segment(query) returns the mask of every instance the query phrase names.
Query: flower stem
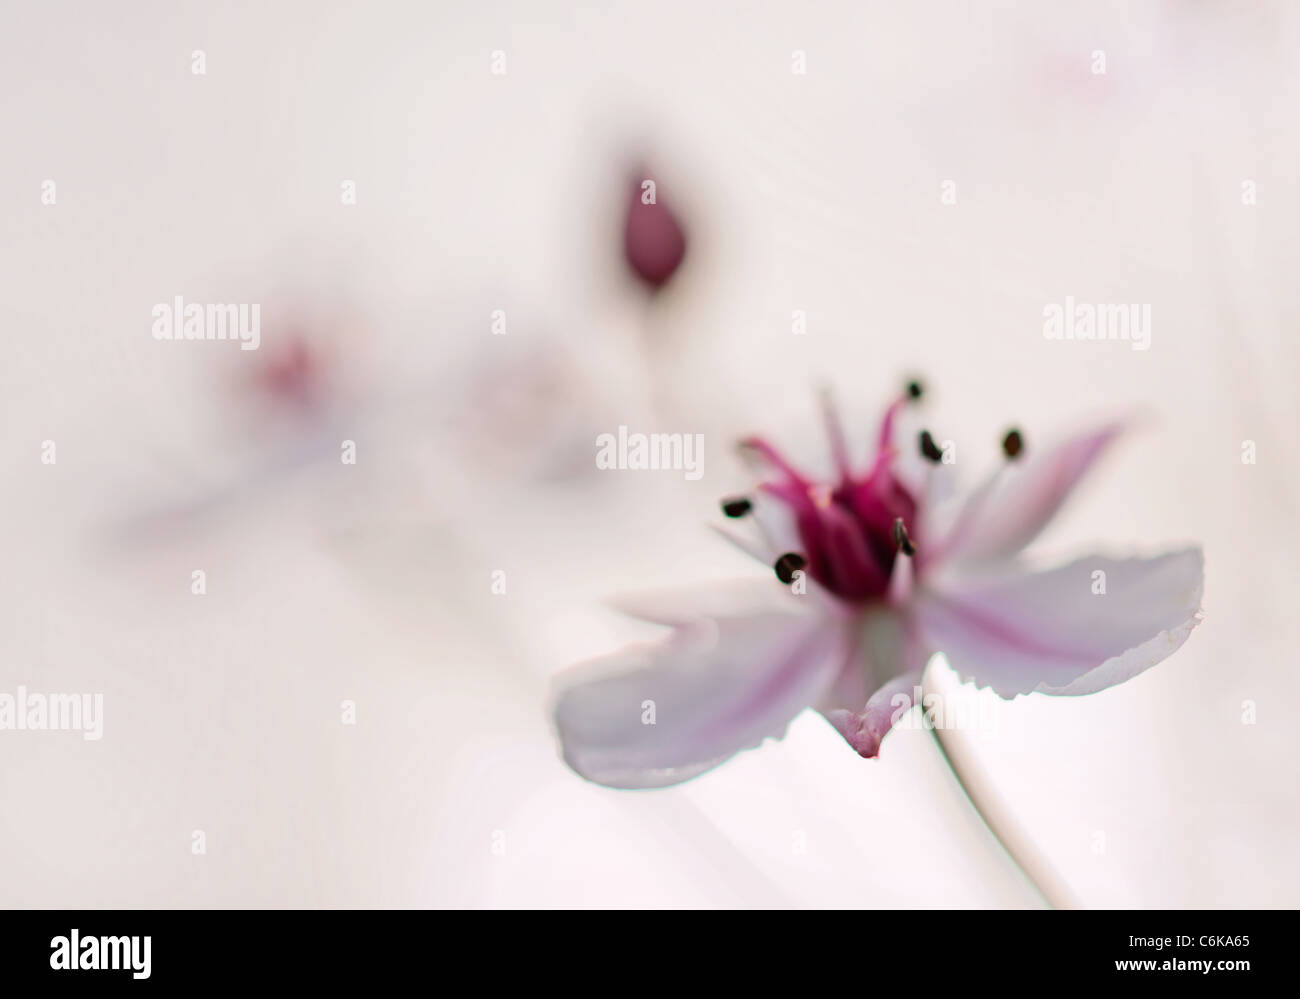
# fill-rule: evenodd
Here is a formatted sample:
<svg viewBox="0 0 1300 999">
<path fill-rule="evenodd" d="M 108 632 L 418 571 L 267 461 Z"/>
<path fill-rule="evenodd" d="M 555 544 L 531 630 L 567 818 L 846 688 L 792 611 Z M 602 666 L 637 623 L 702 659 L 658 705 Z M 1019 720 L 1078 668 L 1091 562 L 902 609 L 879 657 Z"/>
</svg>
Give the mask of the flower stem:
<svg viewBox="0 0 1300 999">
<path fill-rule="evenodd" d="M 1013 819 L 987 779 L 971 759 L 951 732 L 925 722 L 934 741 L 965 797 L 994 839 L 1049 908 L 1058 909 L 1077 908 L 1068 889 L 1053 867 Z M 923 681 L 925 705 L 938 703 L 941 698 L 931 679 L 932 670 L 927 670 Z"/>
</svg>

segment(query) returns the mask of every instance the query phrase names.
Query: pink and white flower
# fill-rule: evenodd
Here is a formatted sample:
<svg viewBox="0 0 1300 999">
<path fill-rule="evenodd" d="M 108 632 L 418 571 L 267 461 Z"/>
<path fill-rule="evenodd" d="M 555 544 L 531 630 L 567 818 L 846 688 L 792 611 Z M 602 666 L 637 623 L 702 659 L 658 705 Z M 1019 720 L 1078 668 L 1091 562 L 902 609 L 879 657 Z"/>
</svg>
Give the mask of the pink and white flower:
<svg viewBox="0 0 1300 999">
<path fill-rule="evenodd" d="M 728 538 L 776 570 L 777 580 L 731 584 L 696 591 L 619 601 L 626 613 L 671 627 L 668 638 L 570 669 L 559 679 L 554 714 L 565 760 L 577 773 L 597 783 L 620 788 L 654 788 L 686 780 L 771 737 L 780 738 L 793 718 L 808 706 L 819 710 L 862 757 L 877 757 L 881 741 L 913 697 L 930 656 L 940 651 L 962 678 L 1010 699 L 1022 694 L 1083 695 L 1122 683 L 1178 650 L 1201 619 L 1203 553 L 1194 546 L 1151 557 L 1085 557 L 1046 571 L 1030 570 L 1019 555 L 1057 513 L 1080 479 L 1121 432 L 1118 424 L 1102 426 L 1034 454 L 1017 430 L 1006 434 L 1002 467 L 968 497 L 949 499 L 951 468 L 928 432 L 904 433 L 919 387 L 914 382 L 884 415 L 873 460 L 855 471 L 836 412 L 827 402 L 826 417 L 837 477 L 831 484 L 811 480 L 759 437 L 743 441 L 744 450 L 764 468 L 764 479 L 751 496 L 724 500 L 723 511 L 753 532 L 722 531 Z M 1096 592 L 1096 572 L 1105 572 L 1105 593 Z"/>
</svg>

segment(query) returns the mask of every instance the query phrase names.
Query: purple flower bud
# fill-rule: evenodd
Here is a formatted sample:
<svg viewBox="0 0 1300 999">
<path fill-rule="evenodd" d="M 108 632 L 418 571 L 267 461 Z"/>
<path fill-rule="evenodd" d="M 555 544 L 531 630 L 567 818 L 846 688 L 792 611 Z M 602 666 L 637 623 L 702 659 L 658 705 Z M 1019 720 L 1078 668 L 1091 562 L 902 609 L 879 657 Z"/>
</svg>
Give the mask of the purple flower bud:
<svg viewBox="0 0 1300 999">
<path fill-rule="evenodd" d="M 624 228 L 624 250 L 627 263 L 638 279 L 654 292 L 660 291 L 675 273 L 686 253 L 686 236 L 674 213 L 660 199 L 656 181 L 645 177 L 634 177 L 630 185 L 627 211 Z"/>
</svg>

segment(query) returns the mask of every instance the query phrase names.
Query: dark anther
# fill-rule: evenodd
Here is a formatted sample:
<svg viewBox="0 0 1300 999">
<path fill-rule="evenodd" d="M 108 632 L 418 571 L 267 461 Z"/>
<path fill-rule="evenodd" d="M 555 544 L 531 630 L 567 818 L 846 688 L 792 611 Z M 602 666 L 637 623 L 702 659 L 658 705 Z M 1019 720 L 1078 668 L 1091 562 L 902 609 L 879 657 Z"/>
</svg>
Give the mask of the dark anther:
<svg viewBox="0 0 1300 999">
<path fill-rule="evenodd" d="M 1002 442 L 1002 448 L 1006 457 L 1010 459 L 1016 459 L 1021 453 L 1024 446 L 1024 440 L 1019 430 L 1015 429 L 1011 429 L 1005 435 Z"/>
<path fill-rule="evenodd" d="M 794 574 L 806 566 L 806 559 L 798 553 L 790 552 L 779 557 L 774 564 L 774 571 L 783 584 L 791 584 L 794 580 Z"/>
<path fill-rule="evenodd" d="M 752 508 L 752 504 L 750 500 L 743 497 L 722 500 L 721 508 L 725 515 L 730 518 L 739 518 L 750 512 Z"/>
<path fill-rule="evenodd" d="M 916 548 L 911 539 L 904 525 L 903 519 L 900 517 L 895 520 L 893 529 L 894 541 L 899 551 L 906 555 L 911 556 L 916 553 Z"/>
<path fill-rule="evenodd" d="M 918 399 L 923 395 L 923 386 L 918 380 L 912 380 L 907 384 L 906 389 L 908 396 L 913 400 Z"/>
<path fill-rule="evenodd" d="M 943 456 L 943 452 L 935 443 L 931 434 L 928 430 L 922 430 L 919 436 L 919 445 L 921 454 L 926 458 L 932 462 L 937 463 L 941 461 Z"/>
</svg>

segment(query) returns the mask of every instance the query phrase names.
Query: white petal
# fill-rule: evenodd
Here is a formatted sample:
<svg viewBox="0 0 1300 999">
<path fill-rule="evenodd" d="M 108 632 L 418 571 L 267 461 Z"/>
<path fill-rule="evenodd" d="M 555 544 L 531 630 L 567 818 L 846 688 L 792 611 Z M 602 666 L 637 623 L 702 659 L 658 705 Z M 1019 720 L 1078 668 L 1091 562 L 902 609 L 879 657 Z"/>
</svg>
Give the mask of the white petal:
<svg viewBox="0 0 1300 999">
<path fill-rule="evenodd" d="M 554 712 L 565 759 L 574 770 L 596 783 L 623 788 L 658 787 L 688 779 L 771 737 L 781 738 L 791 718 L 818 700 L 833 681 L 845 654 L 847 629 L 842 620 L 825 615 L 819 603 L 788 593 L 774 581 L 771 588 L 784 599 L 775 604 L 765 601 L 744 611 L 731 606 L 714 616 L 698 617 L 680 624 L 666 641 L 637 647 L 570 671 L 560 678 Z M 684 612 L 674 609 L 653 616 L 681 620 Z M 725 606 L 730 599 L 722 594 L 715 603 Z"/>
<path fill-rule="evenodd" d="M 956 517 L 950 534 L 925 556 L 927 561 L 940 557 L 943 561 L 970 563 L 996 560 L 1016 554 L 1037 536 L 1061 508 L 1079 481 L 1122 430 L 1117 423 L 1075 436 L 1041 452 L 1034 452 L 1031 440 L 1027 456 L 1002 466 L 994 476 L 972 494 Z"/>
<path fill-rule="evenodd" d="M 1200 619 L 1204 561 L 1199 547 L 1150 558 L 1113 559 L 1091 556 L 1047 572 L 1009 574 L 944 583 L 943 589 L 918 592 L 913 607 L 914 617 L 929 643 L 946 657 L 963 678 L 992 688 L 1003 697 L 1032 692 L 1066 695 L 1088 694 L 1122 682 L 1157 663 L 1181 646 Z M 1104 593 L 1095 592 L 1104 580 Z"/>
<path fill-rule="evenodd" d="M 921 686 L 923 671 L 930 654 L 905 613 L 892 609 L 873 609 L 864 613 L 855 626 L 855 641 L 834 686 L 817 706 L 819 710 L 861 756 L 870 758 L 878 756 L 881 741 L 897 719 L 912 706 L 914 691 Z"/>
</svg>

